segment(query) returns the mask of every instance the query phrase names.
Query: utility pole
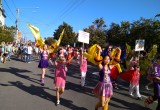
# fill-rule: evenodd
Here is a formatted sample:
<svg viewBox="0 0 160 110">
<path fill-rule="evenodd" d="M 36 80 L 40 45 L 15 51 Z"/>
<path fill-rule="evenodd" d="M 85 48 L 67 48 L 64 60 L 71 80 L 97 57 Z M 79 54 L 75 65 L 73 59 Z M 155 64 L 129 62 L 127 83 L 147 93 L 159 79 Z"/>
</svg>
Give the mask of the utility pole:
<svg viewBox="0 0 160 110">
<path fill-rule="evenodd" d="M 19 9 L 17 7 L 16 14 L 16 36 L 15 40 L 16 38 L 16 43 L 18 43 L 18 25 L 19 13 Z"/>
</svg>

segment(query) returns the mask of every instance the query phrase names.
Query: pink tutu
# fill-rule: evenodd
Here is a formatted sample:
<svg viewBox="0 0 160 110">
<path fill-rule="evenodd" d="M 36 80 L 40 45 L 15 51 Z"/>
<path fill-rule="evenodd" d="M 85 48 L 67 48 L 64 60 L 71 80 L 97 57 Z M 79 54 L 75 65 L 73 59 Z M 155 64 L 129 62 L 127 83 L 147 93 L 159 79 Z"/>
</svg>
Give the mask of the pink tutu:
<svg viewBox="0 0 160 110">
<path fill-rule="evenodd" d="M 65 65 L 62 63 L 58 62 L 58 63 L 55 70 L 55 77 L 54 81 L 56 89 L 57 88 L 65 88 L 66 80 L 66 76 Z"/>
<path fill-rule="evenodd" d="M 98 83 L 93 91 L 93 92 L 97 97 L 101 96 L 105 96 L 107 98 L 111 97 L 113 94 L 113 88 L 111 82 L 106 83 L 104 82 L 98 82 Z"/>
</svg>

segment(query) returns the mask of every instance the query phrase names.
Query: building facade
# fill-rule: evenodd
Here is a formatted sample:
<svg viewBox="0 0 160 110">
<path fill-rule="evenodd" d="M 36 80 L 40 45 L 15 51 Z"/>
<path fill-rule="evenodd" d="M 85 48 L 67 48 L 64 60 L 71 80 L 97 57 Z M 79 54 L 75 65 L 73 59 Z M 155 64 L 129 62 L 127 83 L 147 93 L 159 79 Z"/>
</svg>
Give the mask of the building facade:
<svg viewBox="0 0 160 110">
<path fill-rule="evenodd" d="M 0 0 L 0 26 L 4 26 L 5 25 L 5 21 L 6 15 L 4 14 L 5 10 L 4 12 L 2 5 L 2 0 Z"/>
</svg>

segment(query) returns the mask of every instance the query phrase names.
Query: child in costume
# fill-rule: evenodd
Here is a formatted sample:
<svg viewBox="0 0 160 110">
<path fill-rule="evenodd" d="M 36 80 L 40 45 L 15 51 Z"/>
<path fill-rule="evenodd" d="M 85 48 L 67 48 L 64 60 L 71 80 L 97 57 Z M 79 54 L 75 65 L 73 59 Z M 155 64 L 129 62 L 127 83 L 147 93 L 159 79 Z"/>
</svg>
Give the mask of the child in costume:
<svg viewBox="0 0 160 110">
<path fill-rule="evenodd" d="M 81 86 L 83 87 L 85 85 L 85 81 L 87 69 L 87 58 L 83 56 L 83 51 L 82 49 L 80 56 L 80 65 L 81 79 Z"/>
<path fill-rule="evenodd" d="M 158 100 L 158 104 L 156 110 L 160 110 L 160 56 L 158 56 L 157 59 L 157 63 L 154 68 L 153 80 L 154 90 L 154 95 L 152 96 L 150 96 L 145 100 L 144 104 L 145 102 L 145 106 L 147 106 L 153 102 L 153 101 Z"/>
<path fill-rule="evenodd" d="M 99 72 L 99 81 L 94 90 L 93 91 L 94 94 L 99 98 L 99 102 L 96 104 L 95 109 L 96 110 L 98 110 L 99 107 L 102 107 L 103 109 L 104 110 L 108 110 L 108 104 L 113 94 L 113 90 L 112 83 L 110 77 L 111 69 L 115 66 L 113 66 L 109 64 L 110 62 L 110 58 L 108 55 L 104 57 L 102 61 L 103 62 L 98 64 Z M 100 46 L 96 46 L 98 47 L 98 58 L 100 55 L 101 48 Z"/>
<path fill-rule="evenodd" d="M 66 60 L 63 54 L 60 54 L 58 60 L 56 61 L 57 60 L 54 61 L 55 69 L 55 75 L 54 82 L 56 90 L 57 103 L 55 104 L 59 105 L 60 103 L 60 97 L 62 94 L 63 93 L 64 93 L 66 81 L 66 75 L 67 69 L 66 64 L 71 61 L 67 61 Z M 69 59 L 71 60 L 73 58 Z"/>
<path fill-rule="evenodd" d="M 134 70 L 134 67 L 132 66 L 137 65 L 139 65 L 139 58 L 134 55 L 131 59 L 129 63 L 129 70 Z"/>
<path fill-rule="evenodd" d="M 72 61 L 70 60 L 72 57 L 72 51 L 73 53 L 71 46 L 70 48 L 69 46 L 68 50 L 67 54 L 68 52 L 67 56 L 67 60 Z M 69 66 L 71 62 L 68 62 L 68 64 Z"/>
<path fill-rule="evenodd" d="M 111 76 L 112 80 L 111 78 L 113 86 L 115 89 L 119 89 L 117 84 L 116 81 L 118 75 L 122 72 L 121 67 L 119 63 L 120 63 L 121 49 L 119 47 L 115 47 L 117 48 L 114 48 L 110 54 L 111 59 L 110 63 L 111 65 L 115 65 L 115 68 L 111 71 L 115 71 L 111 73 L 113 73 Z M 118 69 L 118 71 L 115 70 Z"/>
<path fill-rule="evenodd" d="M 46 68 L 49 66 L 48 61 L 48 53 L 49 53 L 47 49 L 47 45 L 45 45 L 44 44 L 43 49 L 40 49 L 41 55 L 40 53 L 41 57 L 38 67 L 41 68 L 42 72 L 41 79 L 40 78 L 41 82 L 41 85 L 44 86 L 44 84 L 45 80 L 44 82 L 45 78 L 44 80 L 46 72 Z"/>
<path fill-rule="evenodd" d="M 158 56 L 157 59 L 157 63 L 154 68 L 155 70 L 154 78 L 153 82 L 154 86 L 154 98 L 155 96 L 158 100 L 158 104 L 156 110 L 160 110 L 160 56 Z"/>
<path fill-rule="evenodd" d="M 129 72 L 131 72 L 132 75 L 133 73 L 133 76 L 130 82 L 129 92 L 130 96 L 133 96 L 133 91 L 135 90 L 136 95 L 137 99 L 137 100 L 141 100 L 142 99 L 139 91 L 139 87 L 140 73 L 140 67 L 136 65 L 134 65 L 134 70 Z"/>
<path fill-rule="evenodd" d="M 153 77 L 154 71 L 154 67 L 156 64 L 153 60 L 152 61 L 147 70 L 147 80 L 150 82 L 148 83 L 147 84 L 145 87 L 146 90 L 149 90 L 149 86 L 153 84 Z"/>
</svg>

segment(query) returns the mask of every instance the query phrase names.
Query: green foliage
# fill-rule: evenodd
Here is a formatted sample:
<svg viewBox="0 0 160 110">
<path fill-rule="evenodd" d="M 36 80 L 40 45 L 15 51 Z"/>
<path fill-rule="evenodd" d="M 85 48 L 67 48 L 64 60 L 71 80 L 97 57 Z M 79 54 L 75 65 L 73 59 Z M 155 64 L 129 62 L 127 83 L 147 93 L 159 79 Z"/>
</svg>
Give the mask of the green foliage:
<svg viewBox="0 0 160 110">
<path fill-rule="evenodd" d="M 5 42 L 13 42 L 14 40 L 15 33 L 16 31 L 15 30 L 16 28 L 12 26 L 10 27 L 0 27 L 0 43 L 4 41 Z"/>
<path fill-rule="evenodd" d="M 54 37 L 47 37 L 49 38 L 45 38 L 45 44 L 46 44 L 50 45 L 56 41 L 56 40 L 52 38 Z"/>
<path fill-rule="evenodd" d="M 114 45 L 123 45 L 123 47 L 126 43 L 130 45 L 133 50 L 135 47 L 135 41 L 139 39 L 144 39 L 145 41 L 145 49 L 149 49 L 148 50 L 155 44 L 160 44 L 160 21 L 157 19 L 149 19 L 141 18 L 132 22 L 126 21 L 122 21 L 120 24 L 112 23 L 108 29 L 107 26 L 104 21 L 103 18 L 96 18 L 88 28 L 84 28 L 83 30 L 90 33 L 90 39 L 88 47 L 96 43 L 102 46 L 107 42 Z M 77 45 L 82 45 L 82 44 L 76 41 L 76 36 L 78 35 L 74 33 L 71 26 L 64 22 L 63 24 L 58 27 L 58 28 L 54 33 L 54 38 L 57 39 L 59 38 L 61 31 L 62 33 L 63 28 L 65 28 L 64 37 L 61 44 L 64 45 L 68 45 L 66 44 L 73 45 L 74 42 L 77 42 Z M 159 17 L 159 15 L 155 16 L 158 17 Z"/>
<path fill-rule="evenodd" d="M 55 30 L 54 35 L 54 39 L 58 40 L 59 37 L 63 29 L 65 28 L 64 34 L 60 45 L 64 45 L 62 46 L 67 45 L 72 45 L 73 46 L 75 39 L 76 35 L 73 31 L 72 27 L 66 23 L 64 21 L 63 24 L 59 26 L 57 30 Z"/>
<path fill-rule="evenodd" d="M 145 47 L 146 49 L 150 49 L 154 44 L 158 44 L 160 41 L 160 22 L 159 20 L 151 19 L 140 18 L 140 19 L 135 21 L 131 23 L 127 21 L 122 21 L 120 25 L 115 23 L 111 23 L 110 27 L 107 32 L 107 41 L 112 44 L 115 45 L 119 44 L 122 45 L 126 43 L 128 43 L 132 48 L 133 50 L 135 47 L 135 41 L 139 39 L 144 39 L 145 41 Z"/>
<path fill-rule="evenodd" d="M 83 30 L 90 33 L 90 37 L 89 46 L 93 45 L 94 44 L 98 44 L 102 46 L 104 46 L 104 45 L 106 42 L 106 25 L 103 19 L 104 18 L 98 18 L 100 19 L 96 19 L 93 23 L 92 25 L 87 28 L 86 28 Z"/>
<path fill-rule="evenodd" d="M 151 63 L 152 62 L 146 59 L 144 60 L 145 59 L 141 59 L 139 63 L 140 64 L 140 68 L 143 75 L 147 73 L 147 70 L 149 66 Z"/>
</svg>

